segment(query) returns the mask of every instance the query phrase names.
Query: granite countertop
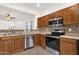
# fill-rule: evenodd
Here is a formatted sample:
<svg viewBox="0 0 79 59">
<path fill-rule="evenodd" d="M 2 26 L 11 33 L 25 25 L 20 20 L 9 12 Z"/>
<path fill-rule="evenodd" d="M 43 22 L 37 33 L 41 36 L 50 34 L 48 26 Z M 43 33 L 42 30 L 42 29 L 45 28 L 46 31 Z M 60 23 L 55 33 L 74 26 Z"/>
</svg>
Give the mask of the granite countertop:
<svg viewBox="0 0 79 59">
<path fill-rule="evenodd" d="M 24 34 L 3 34 L 1 35 L 0 33 L 0 37 L 4 37 L 15 36 L 26 35 Z"/>
<path fill-rule="evenodd" d="M 0 37 L 4 37 L 13 36 L 26 35 L 27 36 L 33 34 L 43 34 L 43 35 L 50 32 L 46 31 L 27 31 L 25 32 L 20 33 L 16 34 L 18 33 L 14 33 L 8 34 L 9 33 L 0 34 Z"/>
<path fill-rule="evenodd" d="M 75 39 L 79 40 L 79 36 L 77 35 L 75 36 L 63 35 L 59 37 L 61 37 L 66 38 Z"/>
<path fill-rule="evenodd" d="M 26 31 L 26 34 L 45 34 L 50 33 L 50 31 Z"/>
</svg>

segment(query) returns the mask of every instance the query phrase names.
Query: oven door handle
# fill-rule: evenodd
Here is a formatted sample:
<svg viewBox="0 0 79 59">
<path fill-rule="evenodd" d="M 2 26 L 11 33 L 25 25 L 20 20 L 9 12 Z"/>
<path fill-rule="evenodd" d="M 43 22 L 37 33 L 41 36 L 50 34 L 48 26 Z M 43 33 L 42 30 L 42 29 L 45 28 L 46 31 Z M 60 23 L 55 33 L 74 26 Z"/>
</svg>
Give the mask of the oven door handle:
<svg viewBox="0 0 79 59">
<path fill-rule="evenodd" d="M 47 37 L 59 39 L 61 37 L 53 36 L 48 36 L 47 34 Z"/>
</svg>

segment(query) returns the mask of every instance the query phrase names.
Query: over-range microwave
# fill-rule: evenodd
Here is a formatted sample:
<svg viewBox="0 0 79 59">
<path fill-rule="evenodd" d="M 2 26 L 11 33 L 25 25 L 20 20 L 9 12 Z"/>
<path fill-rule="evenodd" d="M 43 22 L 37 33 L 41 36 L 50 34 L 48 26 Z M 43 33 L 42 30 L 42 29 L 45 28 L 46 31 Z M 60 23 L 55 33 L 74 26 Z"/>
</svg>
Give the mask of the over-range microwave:
<svg viewBox="0 0 79 59">
<path fill-rule="evenodd" d="M 49 26 L 62 26 L 63 24 L 63 17 L 56 17 L 58 18 L 50 19 L 49 22 Z"/>
</svg>

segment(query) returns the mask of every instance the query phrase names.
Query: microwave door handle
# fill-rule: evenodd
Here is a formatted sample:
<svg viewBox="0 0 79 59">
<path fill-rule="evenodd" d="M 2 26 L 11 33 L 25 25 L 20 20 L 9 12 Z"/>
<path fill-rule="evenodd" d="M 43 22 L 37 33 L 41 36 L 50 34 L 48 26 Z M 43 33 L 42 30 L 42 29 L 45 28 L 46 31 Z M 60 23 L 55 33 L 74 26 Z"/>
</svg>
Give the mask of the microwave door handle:
<svg viewBox="0 0 79 59">
<path fill-rule="evenodd" d="M 58 19 L 57 21 L 57 27 L 58 25 Z"/>
</svg>

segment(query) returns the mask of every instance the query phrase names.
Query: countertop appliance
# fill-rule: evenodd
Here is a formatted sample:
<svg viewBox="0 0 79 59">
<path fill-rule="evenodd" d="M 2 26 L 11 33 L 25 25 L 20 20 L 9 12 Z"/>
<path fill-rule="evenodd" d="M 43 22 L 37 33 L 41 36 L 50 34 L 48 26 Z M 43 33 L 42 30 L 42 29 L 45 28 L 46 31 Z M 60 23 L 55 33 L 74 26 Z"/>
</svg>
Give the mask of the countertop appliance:
<svg viewBox="0 0 79 59">
<path fill-rule="evenodd" d="M 60 47 L 60 35 L 64 35 L 64 31 L 54 31 L 56 32 L 51 32 L 51 33 L 46 35 L 46 46 L 48 47 L 46 47 L 48 51 L 54 55 L 59 55 Z"/>
<path fill-rule="evenodd" d="M 25 37 L 25 48 L 23 49 L 26 49 L 34 47 L 34 38 L 33 34 L 27 34 Z"/>
<path fill-rule="evenodd" d="M 63 17 L 57 17 L 53 19 L 50 19 L 49 22 L 49 26 L 62 26 L 63 24 Z"/>
</svg>

